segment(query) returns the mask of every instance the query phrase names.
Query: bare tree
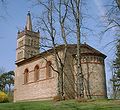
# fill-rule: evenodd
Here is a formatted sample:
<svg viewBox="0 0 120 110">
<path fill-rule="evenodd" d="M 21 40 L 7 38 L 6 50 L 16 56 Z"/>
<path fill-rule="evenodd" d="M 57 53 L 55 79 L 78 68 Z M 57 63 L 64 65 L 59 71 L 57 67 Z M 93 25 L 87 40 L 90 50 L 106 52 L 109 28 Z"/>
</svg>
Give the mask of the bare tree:
<svg viewBox="0 0 120 110">
<path fill-rule="evenodd" d="M 64 73 L 64 69 L 66 57 L 67 51 L 67 39 L 66 41 L 67 36 L 65 28 L 65 22 L 67 15 L 68 10 L 68 6 L 69 0 L 66 1 L 60 0 L 56 2 L 53 0 L 48 0 L 45 2 L 38 0 L 37 1 L 37 3 L 43 6 L 45 10 L 45 12 L 43 12 L 43 16 L 45 17 L 38 19 L 42 22 L 38 22 L 42 24 L 42 27 L 40 27 L 46 34 L 47 32 L 47 38 L 48 36 L 50 37 L 46 39 L 48 40 L 46 41 L 51 42 L 50 44 L 54 51 L 55 62 L 56 64 L 57 70 L 55 70 L 58 74 L 58 96 L 60 96 L 60 100 L 64 99 L 64 83 L 63 79 Z M 56 48 L 57 44 L 56 39 L 56 27 L 53 25 L 57 22 L 58 23 L 55 19 L 55 14 L 58 14 L 58 16 L 60 27 L 60 31 L 64 46 L 63 56 L 61 59 L 61 56 Z M 46 47 L 48 47 L 48 45 L 43 45 Z M 61 7 L 65 7 L 64 9 Z M 58 7 L 55 6 L 57 5 Z"/>
<path fill-rule="evenodd" d="M 77 43 L 77 57 L 76 55 L 77 61 L 77 71 L 76 78 L 77 76 L 76 84 L 77 94 L 77 98 L 83 98 L 84 96 L 84 92 L 83 81 L 83 77 L 81 63 L 81 46 L 80 48 L 81 42 L 81 30 L 80 32 L 81 26 L 81 18 L 80 13 L 81 15 L 80 11 L 81 5 L 81 0 L 70 0 L 71 5 L 71 9 L 73 13 L 74 19 L 75 19 L 76 29 Z"/>
<path fill-rule="evenodd" d="M 87 88 L 86 86 L 87 94 L 88 98 L 91 99 L 92 99 L 91 95 L 90 86 L 90 76 L 93 71 L 91 73 L 90 71 L 89 62 L 88 64 L 89 60 L 88 57 L 85 57 L 87 70 L 86 69 L 87 73 L 87 77 L 86 78 L 84 77 L 85 82 L 86 80 L 86 84 Z M 93 67 L 92 69 L 94 69 Z"/>
<path fill-rule="evenodd" d="M 6 2 L 8 0 L 0 0 L 0 12 L 7 12 L 6 11 L 6 5 L 7 7 Z M 4 18 L 4 16 L 0 13 L 0 18 Z"/>
<path fill-rule="evenodd" d="M 116 0 L 117 5 L 120 10 L 120 0 Z"/>
<path fill-rule="evenodd" d="M 4 67 L 0 67 L 0 74 L 4 73 L 5 72 L 5 68 Z"/>
<path fill-rule="evenodd" d="M 57 68 L 56 72 L 58 73 L 58 96 L 59 94 L 61 98 L 61 100 L 64 94 L 64 83 L 63 78 L 64 80 L 65 71 L 64 71 L 66 59 L 67 53 L 67 48 L 69 41 L 67 38 L 70 33 L 74 34 L 75 35 L 74 39 L 77 39 L 77 52 L 76 56 L 77 66 L 77 73 L 75 74 L 76 80 L 75 79 L 76 93 L 76 98 L 84 98 L 84 92 L 83 81 L 84 79 L 82 71 L 81 62 L 81 29 L 82 19 L 80 10 L 81 6 L 81 0 L 56 0 L 58 1 L 52 0 L 46 0 L 44 1 L 40 0 L 36 0 L 36 5 L 38 5 L 42 6 L 43 11 L 44 10 L 42 14 L 42 17 L 38 17 L 38 22 L 37 20 L 38 26 L 42 31 L 43 31 L 45 36 L 48 36 L 46 37 L 42 37 L 43 39 L 41 40 L 47 40 L 47 42 L 45 41 L 44 43 L 46 44 L 40 45 L 45 49 L 46 47 L 51 48 L 53 48 L 54 52 L 54 55 Z M 57 39 L 62 40 L 62 44 L 64 44 L 63 56 L 62 60 L 56 48 L 60 42 L 57 42 L 56 38 Z M 71 29 L 71 25 L 75 25 L 75 29 Z M 70 17 L 74 18 L 72 22 Z M 69 22 L 70 24 L 68 27 L 67 23 Z M 58 37 L 59 35 L 59 39 Z M 58 34 L 59 33 L 61 34 Z"/>
<path fill-rule="evenodd" d="M 60 84 L 61 84 L 60 88 L 61 86 L 62 99 L 64 99 L 63 95 L 64 97 L 64 84 L 62 83 L 64 83 L 63 79 L 64 73 L 64 68 L 66 60 L 67 50 L 67 46 L 68 42 L 67 44 L 67 38 L 66 40 L 67 36 L 65 26 L 65 21 L 67 16 L 68 10 L 68 8 L 69 0 L 63 1 L 65 0 L 59 0 L 59 4 L 58 2 L 59 7 L 58 10 L 55 6 L 55 10 L 56 8 L 59 16 L 59 22 L 61 30 L 61 35 L 65 46 L 63 54 L 63 61 L 61 62 L 62 72 L 61 70 L 61 75 L 59 76 L 61 76 L 60 80 L 61 78 Z M 62 9 L 63 5 L 65 7 L 64 12 L 63 14 L 63 7 Z"/>
<path fill-rule="evenodd" d="M 114 35 L 119 37 L 120 32 L 119 34 L 120 28 L 120 7 L 119 9 L 120 4 L 119 0 L 113 0 L 112 3 L 110 2 L 112 4 L 107 4 L 106 8 L 107 6 L 107 12 L 105 16 L 105 30 L 101 32 L 103 33 L 103 34 L 111 30 L 112 29 L 113 29 L 117 32 L 114 33 L 117 35 Z"/>
<path fill-rule="evenodd" d="M 114 34 L 115 40 L 113 40 L 113 41 L 108 43 L 107 45 L 112 45 L 110 44 L 114 43 L 114 46 L 115 48 L 118 43 L 120 38 L 120 0 L 112 0 L 112 4 L 111 1 L 109 5 L 109 2 L 106 7 L 107 8 L 107 12 L 105 18 L 105 22 L 106 20 L 105 24 L 105 28 L 103 32 L 102 31 L 103 34 L 112 30 L 113 28 L 114 30 Z M 112 65 L 112 69 L 111 70 L 113 79 L 112 77 L 111 81 L 113 81 L 113 95 L 115 99 L 117 92 L 115 92 L 120 90 L 116 90 L 120 88 L 117 88 L 114 86 L 118 84 L 115 84 L 119 82 L 116 81 L 116 75 L 112 73 L 114 72 L 113 67 L 113 63 Z"/>
</svg>

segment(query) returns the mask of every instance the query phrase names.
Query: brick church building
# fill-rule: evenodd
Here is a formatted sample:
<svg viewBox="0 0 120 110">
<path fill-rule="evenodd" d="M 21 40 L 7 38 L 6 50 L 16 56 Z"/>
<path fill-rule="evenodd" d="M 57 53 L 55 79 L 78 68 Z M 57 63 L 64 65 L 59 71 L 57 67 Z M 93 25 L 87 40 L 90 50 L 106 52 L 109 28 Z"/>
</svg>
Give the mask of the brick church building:
<svg viewBox="0 0 120 110">
<path fill-rule="evenodd" d="M 41 100 L 48 100 L 53 99 L 56 95 L 57 97 L 58 89 L 58 74 L 51 68 L 51 64 L 55 69 L 56 67 L 55 59 L 53 53 L 53 49 L 50 49 L 46 51 L 42 52 L 39 53 L 39 47 L 40 35 L 39 31 L 35 33 L 32 29 L 32 25 L 31 16 L 29 12 L 27 15 L 27 20 L 25 28 L 22 32 L 18 31 L 17 41 L 16 56 L 16 62 L 15 77 L 14 98 L 14 102 L 19 101 Z M 105 69 L 104 60 L 106 56 L 97 50 L 93 48 L 87 44 L 82 44 L 81 47 L 81 56 L 82 54 L 81 61 L 82 69 L 84 76 L 84 93 L 86 98 L 88 96 L 88 92 L 87 88 L 89 88 L 89 91 L 92 98 L 107 98 L 106 85 Z M 64 76 L 64 91 L 65 97 L 69 98 L 70 99 L 74 99 L 75 97 L 75 81 L 76 63 L 75 59 L 76 51 L 76 44 L 69 44 L 67 48 L 67 59 L 65 65 L 65 70 L 64 70 L 66 74 Z M 61 54 L 61 58 L 63 57 L 64 45 L 60 45 L 56 47 L 56 48 L 59 54 Z"/>
</svg>

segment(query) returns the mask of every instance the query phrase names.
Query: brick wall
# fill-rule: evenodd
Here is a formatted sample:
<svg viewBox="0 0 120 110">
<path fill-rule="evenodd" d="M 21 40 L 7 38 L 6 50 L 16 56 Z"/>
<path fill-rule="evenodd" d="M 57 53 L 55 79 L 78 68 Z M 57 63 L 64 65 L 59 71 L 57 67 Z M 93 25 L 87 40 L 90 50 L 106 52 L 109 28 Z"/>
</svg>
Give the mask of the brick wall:
<svg viewBox="0 0 120 110">
<path fill-rule="evenodd" d="M 57 77 L 57 73 L 52 70 L 52 75 L 49 79 L 46 75 L 46 60 L 44 59 L 47 59 L 47 61 L 51 61 L 54 68 L 56 68 L 54 57 L 52 55 L 48 55 L 44 58 L 40 58 L 33 61 L 32 60 L 29 62 L 16 67 L 15 74 L 15 82 L 14 97 L 14 101 L 36 100 L 51 99 L 57 95 L 57 86 L 58 82 Z M 90 93 L 93 98 L 106 98 L 106 81 L 105 76 L 104 61 L 103 57 L 91 55 L 93 56 L 88 56 L 86 57 L 90 59 L 85 60 L 86 56 L 85 55 L 83 59 L 82 57 L 82 69 L 84 76 L 84 92 L 86 97 L 88 96 L 88 92 L 87 88 L 88 84 L 87 81 L 89 81 L 89 87 Z M 75 80 L 76 66 L 76 62 L 73 56 L 73 53 L 74 55 L 76 51 L 73 47 L 73 49 L 68 50 L 66 62 L 64 72 L 65 70 L 64 79 L 64 92 L 68 99 L 69 98 L 75 98 Z M 38 65 L 40 69 L 39 72 L 39 80 L 35 81 L 34 80 L 34 68 L 37 64 Z M 27 84 L 24 84 L 24 70 L 27 68 L 29 71 L 29 76 Z M 59 51 L 60 57 L 62 57 L 63 53 Z"/>
<path fill-rule="evenodd" d="M 55 96 L 56 96 L 57 92 L 57 75 L 53 70 L 52 72 L 52 76 L 50 78 L 46 78 L 46 60 L 45 60 L 42 58 L 40 59 L 18 67 L 16 67 L 15 74 L 15 82 L 14 97 L 14 101 L 18 101 L 31 100 L 46 99 L 51 98 Z M 37 65 L 39 65 L 40 68 L 39 73 L 39 81 L 38 79 L 35 83 L 34 78 L 34 67 Z M 27 68 L 29 71 L 29 75 L 27 84 L 24 84 L 24 70 Z M 50 60 L 52 59 L 50 55 L 47 59 Z"/>
</svg>

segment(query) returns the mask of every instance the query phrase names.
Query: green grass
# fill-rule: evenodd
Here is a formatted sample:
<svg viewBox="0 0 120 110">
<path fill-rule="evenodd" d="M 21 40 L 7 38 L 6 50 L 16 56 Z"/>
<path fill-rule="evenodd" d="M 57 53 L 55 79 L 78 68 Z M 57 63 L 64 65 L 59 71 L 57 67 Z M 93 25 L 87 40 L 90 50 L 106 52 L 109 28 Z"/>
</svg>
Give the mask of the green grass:
<svg viewBox="0 0 120 110">
<path fill-rule="evenodd" d="M 30 102 L 26 102 L 10 103 L 0 103 L 0 110 L 120 110 L 120 100 L 100 100 L 89 102 L 78 102 L 74 100 L 71 100 L 67 101 L 62 101 L 58 102 L 50 101 L 42 101 Z"/>
</svg>

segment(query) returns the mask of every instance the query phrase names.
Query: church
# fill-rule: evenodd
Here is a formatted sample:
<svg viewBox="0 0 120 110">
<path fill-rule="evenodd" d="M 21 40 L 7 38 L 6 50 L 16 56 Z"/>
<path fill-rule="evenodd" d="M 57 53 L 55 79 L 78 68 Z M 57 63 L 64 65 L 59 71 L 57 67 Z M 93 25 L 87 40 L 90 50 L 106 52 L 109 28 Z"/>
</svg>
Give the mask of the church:
<svg viewBox="0 0 120 110">
<path fill-rule="evenodd" d="M 15 64 L 16 64 L 15 73 L 15 77 L 14 98 L 14 102 L 21 101 L 43 100 L 51 100 L 55 98 L 53 97 L 56 97 L 58 93 L 58 75 L 54 69 L 56 69 L 56 65 L 54 56 L 53 52 L 53 48 L 43 52 L 39 52 L 40 48 L 39 49 L 40 39 L 40 35 L 39 31 L 35 33 L 32 29 L 32 26 L 31 15 L 29 11 L 27 15 L 27 20 L 25 28 L 23 31 L 18 31 L 17 41 L 16 56 L 16 60 Z M 93 98 L 106 98 L 107 96 L 106 84 L 105 69 L 104 59 L 106 58 L 106 55 L 105 55 L 99 51 L 89 45 L 85 43 L 86 44 L 81 44 L 81 59 L 80 57 L 81 62 L 82 70 L 84 77 L 84 94 L 86 98 L 89 94 Z M 66 74 L 65 74 L 63 79 L 64 85 L 64 94 L 67 99 L 74 99 L 75 97 L 75 78 L 76 68 L 77 66 L 75 57 L 77 53 L 77 45 L 75 44 L 69 44 L 67 47 L 67 59 L 64 66 L 65 70 L 64 70 Z M 65 47 L 64 45 L 60 45 L 56 47 L 56 48 L 62 60 L 63 55 L 63 51 Z"/>
</svg>

